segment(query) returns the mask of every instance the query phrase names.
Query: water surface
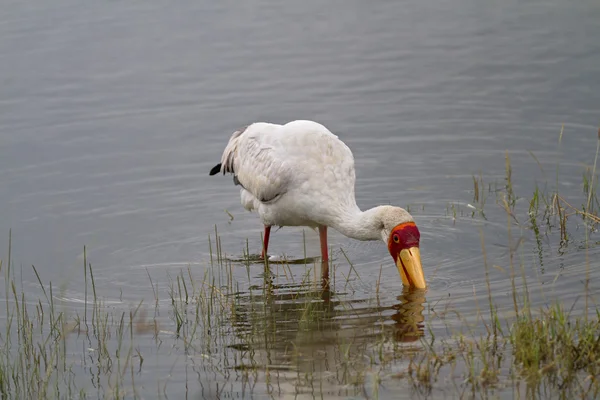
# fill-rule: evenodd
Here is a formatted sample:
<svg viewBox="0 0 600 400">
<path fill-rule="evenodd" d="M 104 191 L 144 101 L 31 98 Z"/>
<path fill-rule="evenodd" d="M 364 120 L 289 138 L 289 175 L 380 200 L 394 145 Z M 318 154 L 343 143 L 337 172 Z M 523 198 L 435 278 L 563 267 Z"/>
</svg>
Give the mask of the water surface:
<svg viewBox="0 0 600 400">
<path fill-rule="evenodd" d="M 4 2 L 0 23 L 0 199 L 0 246 L 8 248 L 8 232 L 12 227 L 14 268 L 22 268 L 23 286 L 33 289 L 37 283 L 29 266 L 36 265 L 43 281 L 63 286 L 63 296 L 74 308 L 83 298 L 83 245 L 95 269 L 97 287 L 107 301 L 123 306 L 153 299 L 148 273 L 164 294 L 167 290 L 168 276 L 190 266 L 201 277 L 210 260 L 208 238 L 217 226 L 225 254 L 240 258 L 247 245 L 254 254 L 260 249 L 260 221 L 241 209 L 238 190 L 225 178 L 207 176 L 233 131 L 253 121 L 285 122 L 295 119 L 313 119 L 326 125 L 352 148 L 356 160 L 357 202 L 363 209 L 381 204 L 410 205 L 421 231 L 423 263 L 430 287 L 421 304 L 424 308 L 448 297 L 468 321 L 477 319 L 473 296 L 486 293 L 484 261 L 480 236 L 485 236 L 487 262 L 507 269 L 509 248 L 517 244 L 538 305 L 557 298 L 571 305 L 581 294 L 587 255 L 576 244 L 560 247 L 560 237 L 549 235 L 538 245 L 526 223 L 512 227 L 512 244 L 508 244 L 507 219 L 491 192 L 486 207 L 488 219 L 470 218 L 474 175 L 482 175 L 486 184 L 504 184 L 506 151 L 511 157 L 515 192 L 530 198 L 536 181 L 555 185 L 556 168 L 559 163 L 559 190 L 576 204 L 582 204 L 582 172 L 593 161 L 600 97 L 598 70 L 600 63 L 600 6 L 594 1 L 567 3 L 556 0 L 484 4 L 470 0 L 423 2 L 301 2 L 293 4 L 210 2 L 99 2 L 91 4 L 60 0 L 49 3 Z M 391 310 L 403 303 L 401 282 L 383 243 L 359 243 L 332 232 L 335 262 L 346 275 L 352 273 L 340 247 L 350 259 L 360 278 L 352 277 L 353 289 L 342 302 L 372 300 L 379 280 L 382 306 Z M 285 227 L 272 235 L 271 252 L 296 258 L 304 257 L 303 230 Z M 492 268 L 491 282 L 498 304 L 511 308 L 509 274 Z M 233 271 L 243 290 L 264 284 L 261 266 Z M 156 362 L 143 372 L 142 383 L 169 376 L 171 365 L 186 366 L 185 361 Z M 290 336 L 278 341 L 299 344 L 297 318 L 288 316 L 276 327 L 288 326 Z M 305 229 L 308 256 L 319 255 L 317 234 Z M 376 326 L 369 313 L 359 318 L 359 326 Z M 210 381 L 229 385 L 237 379 L 220 376 Z M 597 245 L 588 250 L 587 257 L 595 261 L 600 252 Z M 592 292 L 597 293 L 598 268 L 592 271 Z M 206 374 L 198 374 L 192 387 L 209 380 Z M 178 398 L 183 391 L 174 385 L 169 393 Z M 301 267 L 291 271 L 299 277 L 306 271 Z M 573 222 L 574 236 L 581 226 Z M 459 212 L 453 219 L 452 203 Z M 265 390 L 256 385 L 257 397 Z"/>
</svg>

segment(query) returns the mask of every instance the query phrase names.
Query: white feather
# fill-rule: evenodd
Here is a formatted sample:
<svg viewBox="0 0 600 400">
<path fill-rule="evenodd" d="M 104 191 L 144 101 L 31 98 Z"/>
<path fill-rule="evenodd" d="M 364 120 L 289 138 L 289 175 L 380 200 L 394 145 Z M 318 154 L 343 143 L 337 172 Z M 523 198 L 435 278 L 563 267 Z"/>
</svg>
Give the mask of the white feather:
<svg viewBox="0 0 600 400">
<path fill-rule="evenodd" d="M 241 186 L 241 203 L 247 210 L 257 212 L 265 226 L 329 226 L 350 237 L 361 240 L 386 240 L 392 228 L 400 223 L 412 221 L 412 217 L 404 209 L 388 206 L 381 206 L 362 212 L 355 203 L 355 180 L 354 157 L 347 145 L 325 127 L 317 122 L 305 120 L 296 120 L 283 125 L 260 122 L 255 123 L 233 133 L 223 153 L 221 160 L 221 172 L 234 173 Z"/>
</svg>

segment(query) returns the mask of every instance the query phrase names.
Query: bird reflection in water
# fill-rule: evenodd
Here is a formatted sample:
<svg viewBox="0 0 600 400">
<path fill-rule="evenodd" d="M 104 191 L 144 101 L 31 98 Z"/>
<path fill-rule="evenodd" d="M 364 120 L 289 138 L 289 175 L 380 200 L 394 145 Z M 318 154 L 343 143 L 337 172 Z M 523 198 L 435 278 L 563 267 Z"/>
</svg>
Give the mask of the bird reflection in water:
<svg viewBox="0 0 600 400">
<path fill-rule="evenodd" d="M 424 315 L 425 290 L 405 287 L 397 298 L 365 298 L 359 299 L 355 296 L 330 290 L 328 277 L 324 273 L 322 284 L 302 283 L 275 285 L 237 294 L 238 302 L 235 308 L 234 325 L 237 341 L 233 347 L 240 351 L 236 369 L 251 368 L 265 373 L 265 382 L 277 386 L 276 391 L 294 393 L 314 391 L 317 386 L 322 395 L 351 396 L 374 363 L 384 362 L 381 358 L 387 359 L 400 357 L 402 353 L 413 352 L 419 348 L 418 339 L 424 335 Z"/>
</svg>

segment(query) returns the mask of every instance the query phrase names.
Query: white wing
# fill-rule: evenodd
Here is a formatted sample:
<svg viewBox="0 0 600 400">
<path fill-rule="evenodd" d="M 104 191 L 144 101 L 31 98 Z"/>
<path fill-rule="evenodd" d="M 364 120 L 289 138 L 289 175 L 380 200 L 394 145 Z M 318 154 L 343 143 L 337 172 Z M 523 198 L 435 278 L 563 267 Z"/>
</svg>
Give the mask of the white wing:
<svg viewBox="0 0 600 400">
<path fill-rule="evenodd" d="M 281 157 L 281 151 L 277 152 L 277 141 L 273 137 L 279 133 L 281 125 L 258 122 L 233 133 L 222 155 L 220 171 L 224 173 L 233 173 L 235 182 L 239 184 L 261 202 L 266 203 L 273 201 L 285 193 L 291 178 L 291 172 L 285 164 L 285 157 Z"/>
<path fill-rule="evenodd" d="M 221 172 L 234 174 L 234 181 L 239 184 L 260 203 L 272 205 L 271 212 L 279 213 L 276 219 L 285 221 L 287 216 L 296 216 L 292 219 L 318 222 L 331 215 L 340 207 L 344 208 L 355 207 L 354 192 L 355 176 L 353 155 L 349 148 L 325 127 L 315 122 L 300 120 L 281 125 L 266 123 L 254 123 L 243 129 L 233 133 L 223 153 L 220 164 L 211 170 L 211 175 Z M 253 202 L 242 193 L 242 202 L 249 205 Z M 276 201 L 287 193 L 291 193 L 283 203 Z"/>
</svg>

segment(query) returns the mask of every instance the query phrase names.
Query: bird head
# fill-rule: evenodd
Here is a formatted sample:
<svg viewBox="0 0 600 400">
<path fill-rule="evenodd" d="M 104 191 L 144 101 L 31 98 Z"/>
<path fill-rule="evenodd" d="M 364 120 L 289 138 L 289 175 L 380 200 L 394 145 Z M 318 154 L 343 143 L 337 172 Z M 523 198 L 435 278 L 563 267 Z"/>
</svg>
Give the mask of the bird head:
<svg viewBox="0 0 600 400">
<path fill-rule="evenodd" d="M 387 243 L 388 249 L 398 269 L 404 285 L 419 288 L 426 288 L 426 284 L 422 267 L 419 247 L 420 241 L 420 233 L 411 215 L 403 208 L 387 206 L 382 219 L 383 224 L 383 228 L 381 233 L 383 241 Z"/>
</svg>

